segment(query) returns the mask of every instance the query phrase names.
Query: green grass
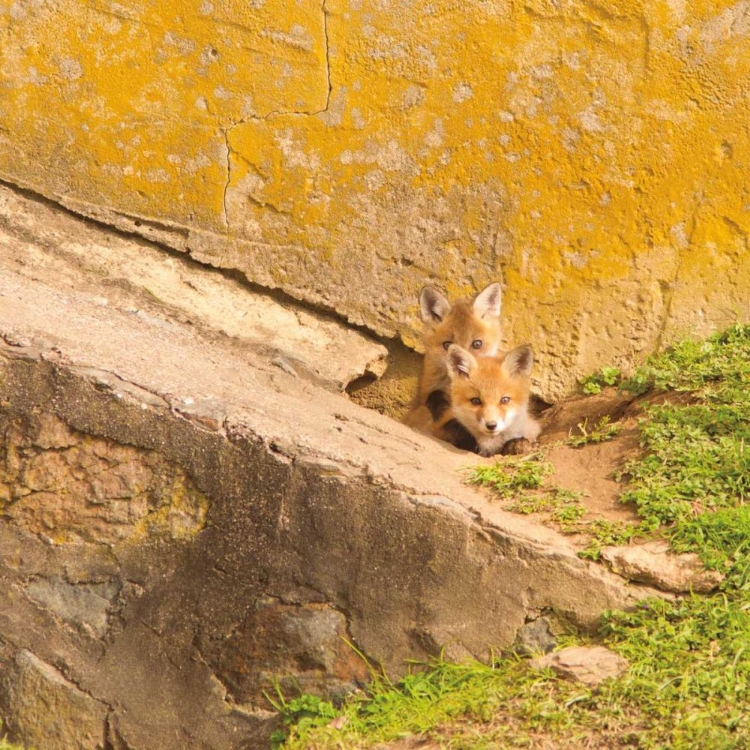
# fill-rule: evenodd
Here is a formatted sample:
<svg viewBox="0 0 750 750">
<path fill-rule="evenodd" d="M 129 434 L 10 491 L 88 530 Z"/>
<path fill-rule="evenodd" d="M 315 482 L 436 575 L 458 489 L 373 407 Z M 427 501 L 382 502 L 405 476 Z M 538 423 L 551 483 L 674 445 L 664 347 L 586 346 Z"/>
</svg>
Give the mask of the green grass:
<svg viewBox="0 0 750 750">
<path fill-rule="evenodd" d="M 547 481 L 554 471 L 552 464 L 546 460 L 544 452 L 538 451 L 519 458 L 506 458 L 491 465 L 483 465 L 472 467 L 468 470 L 466 482 L 488 487 L 500 498 L 514 500 L 506 509 L 522 514 L 544 513 L 565 532 L 572 533 L 579 531 L 586 511 L 582 501 L 583 494 L 559 487 Z"/>
<path fill-rule="evenodd" d="M 497 496 L 504 499 L 516 497 L 521 491 L 541 489 L 545 482 L 546 477 L 554 472 L 552 464 L 546 461 L 542 452 L 535 452 L 519 458 L 507 458 L 500 464 L 474 466 L 469 469 L 466 482 L 491 488 Z"/>
<path fill-rule="evenodd" d="M 611 423 L 609 416 L 604 416 L 593 426 L 589 425 L 587 419 L 577 425 L 577 428 L 580 434 L 570 436 L 566 442 L 566 444 L 576 447 L 580 447 L 591 444 L 598 444 L 612 439 L 617 436 L 620 430 L 619 426 Z"/>
<path fill-rule="evenodd" d="M 614 384 L 652 400 L 639 428 L 643 455 L 622 468 L 623 501 L 632 504 L 642 519 L 636 525 L 584 520 L 579 497 L 554 487 L 551 467 L 542 453 L 475 469 L 469 480 L 490 486 L 520 512 L 547 512 L 565 529 L 590 531 L 593 542 L 583 554 L 596 558 L 601 547 L 656 533 L 667 538 L 676 551 L 697 551 L 708 565 L 727 573 L 720 592 L 710 597 L 689 596 L 677 601 L 650 600 L 631 612 L 607 612 L 597 640 L 630 660 L 627 673 L 592 690 L 555 678 L 550 672 L 532 670 L 527 659 L 505 654 L 491 665 L 438 662 L 415 666 L 413 673 L 395 684 L 378 674 L 364 693 L 351 696 L 342 706 L 293 700 L 276 703 L 290 733 L 284 748 L 313 750 L 373 748 L 409 736 L 427 737 L 440 747 L 462 750 L 527 747 L 606 748 L 741 750 L 750 746 L 750 503 L 750 359 L 750 326 L 736 326 L 704 341 L 687 341 L 650 360 L 625 381 L 612 367 L 591 377 L 590 392 Z M 582 438 L 607 427 L 582 430 Z M 566 643 L 585 641 L 569 636 Z"/>
<path fill-rule="evenodd" d="M 631 665 L 624 676 L 591 689 L 556 678 L 550 671 L 531 669 L 528 659 L 507 655 L 490 664 L 433 661 L 394 684 L 381 676 L 374 679 L 365 694 L 351 697 L 338 710 L 328 703 L 318 722 L 290 725 L 290 735 L 283 747 L 295 750 L 372 748 L 410 736 L 425 737 L 441 747 L 465 750 L 497 748 L 538 747 L 542 737 L 555 748 L 620 747 L 685 750 L 750 747 L 750 716 L 747 694 L 750 681 L 750 602 L 723 594 L 708 598 L 693 596 L 676 603 L 654 600 L 629 613 L 607 613 L 599 641 L 629 659 Z"/>
<path fill-rule="evenodd" d="M 750 525 L 746 504 L 750 490 L 750 326 L 736 325 L 722 333 L 700 342 L 688 341 L 680 343 L 667 353 L 653 358 L 629 380 L 620 385 L 624 388 L 648 389 L 657 393 L 669 390 L 691 394 L 687 403 L 665 403 L 651 406 L 640 426 L 640 440 L 645 456 L 626 465 L 621 474 L 627 481 L 621 500 L 634 505 L 638 513 L 650 527 L 660 527 L 676 551 L 696 550 L 711 567 L 730 567 L 743 556 Z"/>
</svg>

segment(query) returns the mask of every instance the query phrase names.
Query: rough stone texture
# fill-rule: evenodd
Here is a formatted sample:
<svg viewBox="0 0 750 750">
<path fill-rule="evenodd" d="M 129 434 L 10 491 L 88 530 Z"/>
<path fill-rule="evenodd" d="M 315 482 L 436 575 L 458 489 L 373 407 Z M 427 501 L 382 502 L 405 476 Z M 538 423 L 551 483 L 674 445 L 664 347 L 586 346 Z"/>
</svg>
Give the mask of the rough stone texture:
<svg viewBox="0 0 750 750">
<path fill-rule="evenodd" d="M 1 678 L 7 709 L 3 725 L 6 730 L 23 737 L 26 747 L 72 750 L 105 750 L 108 707 L 81 690 L 52 665 L 41 660 L 28 650 L 20 650 L 12 665 L 6 666 Z"/>
<path fill-rule="evenodd" d="M 115 307 L 124 312 L 143 317 L 158 316 L 160 310 L 168 309 L 171 315 L 198 328 L 219 331 L 232 339 L 235 344 L 291 374 L 304 376 L 330 389 L 340 391 L 357 378 L 382 376 L 386 366 L 386 348 L 372 339 L 331 318 L 251 289 L 229 275 L 213 272 L 195 263 L 185 263 L 147 242 L 138 242 L 72 217 L 68 212 L 0 186 L 0 247 L 14 247 L 14 267 L 19 273 L 33 277 L 42 272 L 67 287 L 84 293 L 98 305 Z"/>
<path fill-rule="evenodd" d="M 708 593 L 716 589 L 725 578 L 719 571 L 706 569 L 698 555 L 694 553 L 676 554 L 669 552 L 669 545 L 665 542 L 651 542 L 643 545 L 622 547 L 607 547 L 602 549 L 601 556 L 609 565 L 613 571 L 630 580 L 646 583 L 667 592 L 682 593 L 692 591 L 698 593 Z"/>
<path fill-rule="evenodd" d="M 55 614 L 68 624 L 78 627 L 98 638 L 104 637 L 108 629 L 108 613 L 121 588 L 120 583 L 115 581 L 83 584 L 78 583 L 72 584 L 59 577 L 54 576 L 49 579 L 33 580 L 25 588 L 25 594 L 45 609 Z"/>
<path fill-rule="evenodd" d="M 551 629 L 549 620 L 545 617 L 540 617 L 526 624 L 518 631 L 516 647 L 517 652 L 523 654 L 533 654 L 546 653 L 552 650 L 556 644 L 556 639 L 554 634 Z"/>
<path fill-rule="evenodd" d="M 554 653 L 532 660 L 532 665 L 538 668 L 550 668 L 563 678 L 579 682 L 590 687 L 594 687 L 606 679 L 618 677 L 627 669 L 629 663 L 625 658 L 602 646 L 577 646 L 566 648 Z"/>
<path fill-rule="evenodd" d="M 73 274 L 61 273 L 57 248 L 33 247 L 33 233 L 22 242 L 5 232 L 0 264 L 0 483 L 3 489 L 0 531 L 0 715 L 18 738 L 49 750 L 69 747 L 55 738 L 56 727 L 35 722 L 32 684 L 52 683 L 62 710 L 81 714 L 81 727 L 117 750 L 263 749 L 275 720 L 261 693 L 277 679 L 332 695 L 353 688 L 366 674 L 365 664 L 345 642 L 396 677 L 406 669 L 406 660 L 440 653 L 483 658 L 493 649 L 510 647 L 525 624 L 539 615 L 593 629 L 603 609 L 628 607 L 654 590 L 630 584 L 597 564 L 579 559 L 568 541 L 549 530 L 501 511 L 485 495 L 463 483 L 460 469 L 481 459 L 442 445 L 322 387 L 312 371 L 295 376 L 210 326 L 193 326 L 179 309 L 154 304 L 145 315 L 133 314 L 131 300 L 144 297 L 143 289 L 119 287 L 111 276 L 96 279 L 112 301 L 107 305 Z M 30 681 L 17 666 L 27 651 L 45 680 Z M 98 243 L 87 246 L 95 265 Z"/>
<path fill-rule="evenodd" d="M 91 215 L 161 241 L 216 266 L 241 270 L 250 280 L 333 310 L 368 329 L 414 344 L 418 340 L 417 291 L 428 280 L 443 285 L 451 295 L 470 292 L 497 278 L 504 280 L 507 343 L 534 342 L 539 390 L 548 401 L 569 390 L 577 378 L 603 364 L 630 365 L 631 358 L 687 333 L 703 334 L 749 314 L 750 264 L 744 263 L 750 227 L 746 206 L 750 57 L 747 2 L 550 0 L 401 3 L 398 8 L 381 0 L 330 0 L 200 3 L 188 7 L 140 0 L 128 2 L 7 2 L 0 10 L 0 174 Z"/>
<path fill-rule="evenodd" d="M 266 598 L 257 600 L 232 634 L 223 640 L 200 643 L 201 653 L 226 688 L 233 701 L 239 704 L 261 705 L 265 703 L 264 694 L 274 694 L 277 685 L 287 695 L 294 695 L 299 690 L 325 693 L 332 696 L 345 694 L 363 685 L 370 677 L 368 663 L 354 650 L 345 615 L 327 603 L 287 604 Z"/>
<path fill-rule="evenodd" d="M 206 497 L 194 487 L 181 468 L 169 464 L 156 452 L 139 450 L 88 436 L 76 435 L 55 417 L 44 413 L 13 421 L 0 417 L 2 444 L 0 448 L 0 502 L 4 515 L 22 528 L 56 543 L 83 541 L 111 543 L 160 530 L 175 538 L 190 536 L 203 528 L 208 505 Z"/>
</svg>

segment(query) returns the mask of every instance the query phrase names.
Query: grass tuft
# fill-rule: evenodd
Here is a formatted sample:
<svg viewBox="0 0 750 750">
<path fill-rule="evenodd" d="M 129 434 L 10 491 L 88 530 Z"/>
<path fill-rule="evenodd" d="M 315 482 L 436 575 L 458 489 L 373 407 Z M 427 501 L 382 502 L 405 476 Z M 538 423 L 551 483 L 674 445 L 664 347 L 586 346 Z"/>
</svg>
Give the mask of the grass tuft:
<svg viewBox="0 0 750 750">
<path fill-rule="evenodd" d="M 564 442 L 574 447 L 580 447 L 591 444 L 598 444 L 612 439 L 619 433 L 620 429 L 618 425 L 610 423 L 610 416 L 603 416 L 592 428 L 586 419 L 577 425 L 580 434 L 576 435 L 572 435 Z"/>
<path fill-rule="evenodd" d="M 598 372 L 580 379 L 580 383 L 585 394 L 592 395 L 600 393 L 603 388 L 616 385 L 621 381 L 621 372 L 619 368 L 613 367 L 603 367 Z"/>
<path fill-rule="evenodd" d="M 552 464 L 545 460 L 542 452 L 535 452 L 519 458 L 506 458 L 491 465 L 483 465 L 472 467 L 468 470 L 467 483 L 490 487 L 498 496 L 505 499 L 516 496 L 520 491 L 540 489 L 543 485 L 545 478 L 553 472 Z"/>
</svg>

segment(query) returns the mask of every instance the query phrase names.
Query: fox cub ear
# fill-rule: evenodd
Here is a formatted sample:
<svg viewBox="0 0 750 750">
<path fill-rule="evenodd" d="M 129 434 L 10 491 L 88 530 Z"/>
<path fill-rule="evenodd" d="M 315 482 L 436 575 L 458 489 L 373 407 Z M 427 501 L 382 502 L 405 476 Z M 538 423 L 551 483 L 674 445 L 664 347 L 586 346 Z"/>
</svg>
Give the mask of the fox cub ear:
<svg viewBox="0 0 750 750">
<path fill-rule="evenodd" d="M 533 351 L 530 345 L 522 345 L 507 353 L 503 361 L 502 367 L 510 377 L 525 376 L 531 375 L 534 359 Z"/>
<path fill-rule="evenodd" d="M 500 283 L 494 282 L 488 286 L 478 294 L 473 303 L 473 311 L 481 318 L 490 317 L 499 317 L 501 310 L 502 293 Z"/>
<path fill-rule="evenodd" d="M 458 377 L 469 377 L 477 366 L 476 360 L 469 352 L 456 344 L 452 344 L 448 349 L 447 360 L 447 368 L 451 379 Z"/>
<path fill-rule="evenodd" d="M 435 324 L 442 322 L 444 318 L 449 311 L 451 306 L 446 297 L 436 288 L 432 286 L 425 286 L 421 291 L 419 299 L 420 303 L 421 317 L 424 323 Z"/>
</svg>

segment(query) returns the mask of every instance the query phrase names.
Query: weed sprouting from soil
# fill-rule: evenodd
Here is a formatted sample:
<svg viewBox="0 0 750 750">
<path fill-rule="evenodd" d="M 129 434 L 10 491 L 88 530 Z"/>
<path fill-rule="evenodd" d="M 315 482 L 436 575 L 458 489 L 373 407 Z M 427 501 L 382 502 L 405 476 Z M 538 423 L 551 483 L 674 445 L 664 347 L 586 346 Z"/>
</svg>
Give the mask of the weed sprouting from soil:
<svg viewBox="0 0 750 750">
<path fill-rule="evenodd" d="M 598 372 L 580 379 L 583 392 L 590 395 L 594 395 L 600 393 L 603 388 L 615 385 L 621 381 L 621 369 L 614 367 L 603 367 Z"/>
<path fill-rule="evenodd" d="M 638 431 L 642 454 L 621 468 L 622 500 L 636 509 L 642 520 L 633 524 L 585 519 L 580 495 L 555 487 L 553 471 L 543 452 L 474 469 L 469 480 L 492 488 L 519 513 L 544 513 L 565 531 L 586 531 L 593 541 L 582 554 L 596 558 L 601 547 L 652 534 L 666 536 L 675 551 L 697 551 L 707 565 L 726 573 L 720 592 L 712 596 L 691 595 L 677 601 L 649 600 L 631 612 L 607 612 L 597 641 L 626 657 L 631 664 L 625 674 L 592 690 L 557 678 L 550 671 L 531 669 L 527 658 L 506 654 L 487 665 L 476 663 L 455 664 L 442 660 L 414 666 L 412 672 L 396 684 L 378 675 L 364 693 L 350 696 L 331 718 L 328 706 L 304 726 L 291 720 L 285 747 L 296 749 L 420 747 L 474 750 L 529 747 L 565 749 L 613 747 L 732 750 L 750 747 L 750 432 L 750 326 L 737 325 L 704 341 L 687 341 L 652 359 L 625 381 L 611 368 L 596 375 L 589 390 L 615 385 L 650 398 Z M 682 393 L 686 398 L 665 398 L 661 404 L 653 394 Z M 584 643 L 586 639 L 570 636 L 567 643 Z M 404 744 L 409 737 L 420 738 L 417 745 Z M 595 432 L 587 426 L 582 438 Z"/>
<path fill-rule="evenodd" d="M 591 444 L 596 444 L 610 440 L 617 436 L 620 430 L 619 426 L 611 423 L 609 416 L 603 416 L 595 425 L 589 426 L 587 419 L 578 424 L 577 428 L 580 434 L 571 435 L 566 442 L 573 447 L 580 447 Z"/>
<path fill-rule="evenodd" d="M 546 477 L 554 471 L 552 465 L 544 459 L 543 453 L 535 452 L 519 458 L 507 458 L 500 470 L 498 464 L 477 466 L 470 469 L 466 480 L 470 483 L 489 487 L 501 498 L 515 497 L 519 491 L 528 490 L 535 490 L 541 488 Z"/>
<path fill-rule="evenodd" d="M 475 466 L 468 470 L 467 479 L 469 483 L 491 488 L 499 498 L 514 500 L 506 509 L 523 514 L 544 513 L 563 530 L 572 530 L 585 514 L 585 509 L 581 502 L 582 494 L 550 484 L 546 480 L 554 471 L 552 464 L 546 460 L 544 452 L 538 451 L 519 458 L 509 458 L 491 465 Z"/>
</svg>

